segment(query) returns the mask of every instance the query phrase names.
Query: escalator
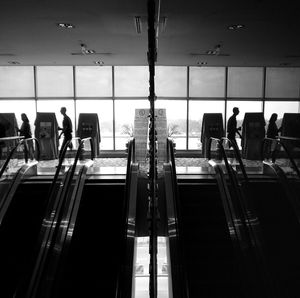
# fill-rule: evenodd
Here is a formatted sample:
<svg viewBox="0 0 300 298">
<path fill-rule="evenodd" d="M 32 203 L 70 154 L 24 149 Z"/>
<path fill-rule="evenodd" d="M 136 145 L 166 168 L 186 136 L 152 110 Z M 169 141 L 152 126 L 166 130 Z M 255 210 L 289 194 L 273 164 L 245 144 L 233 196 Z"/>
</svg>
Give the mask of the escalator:
<svg viewBox="0 0 300 298">
<path fill-rule="evenodd" d="M 132 186 L 136 184 L 136 178 L 138 167 L 135 163 L 128 166 L 126 182 L 121 179 L 117 180 L 103 179 L 88 179 L 87 172 L 93 163 L 89 162 L 78 168 L 78 174 L 72 181 L 69 187 L 56 235 L 45 262 L 40 268 L 40 274 L 29 291 L 31 297 L 94 297 L 98 296 L 113 297 L 130 297 L 125 288 L 131 288 L 133 269 L 133 248 L 129 238 L 134 235 L 136 192 Z M 128 283 L 124 284 L 125 279 Z"/>
<path fill-rule="evenodd" d="M 189 289 L 190 297 L 243 297 L 241 291 L 242 283 L 238 265 L 228 227 L 217 184 L 213 181 L 204 183 L 178 183 L 180 204 L 182 233 L 184 238 L 184 243 L 183 248 L 185 252 L 186 260 L 186 268 L 188 273 Z"/>
<path fill-rule="evenodd" d="M 264 246 L 263 248 L 268 268 L 278 297 L 296 297 L 300 296 L 300 291 L 298 286 L 300 275 L 300 258 L 299 254 L 300 248 L 300 207 L 299 202 L 294 196 L 285 180 L 283 171 L 280 173 L 284 176 L 278 176 L 274 179 L 264 180 L 249 179 L 248 182 L 240 181 L 240 187 L 247 201 L 248 208 L 248 212 L 255 212 L 262 234 L 264 241 Z"/>
<path fill-rule="evenodd" d="M 214 179 L 179 180 L 177 184 L 175 164 L 173 159 L 172 165 L 168 171 L 175 173 L 172 183 L 166 176 L 166 184 L 172 185 L 166 194 L 167 198 L 169 229 L 173 292 L 174 297 L 178 298 L 189 297 L 239 297 L 271 297 L 263 277 L 263 271 L 259 267 L 259 254 L 254 246 L 236 195 L 236 187 L 224 173 L 224 169 L 219 165 L 212 162 L 216 174 Z M 172 195 L 168 196 L 168 192 L 173 192 L 173 202 Z"/>
<path fill-rule="evenodd" d="M 58 174 L 55 180 L 35 180 L 34 178 L 37 174 L 37 167 L 38 161 L 31 161 L 21 166 L 10 180 L 4 176 L 1 182 L 0 200 L 0 263 L 1 297 L 13 297 L 15 292 L 19 286 L 27 272 L 35 246 L 49 201 L 50 190 L 55 192 L 58 181 Z M 12 158 L 12 153 L 8 158 Z M 8 164 L 9 160 L 5 163 Z"/>
</svg>

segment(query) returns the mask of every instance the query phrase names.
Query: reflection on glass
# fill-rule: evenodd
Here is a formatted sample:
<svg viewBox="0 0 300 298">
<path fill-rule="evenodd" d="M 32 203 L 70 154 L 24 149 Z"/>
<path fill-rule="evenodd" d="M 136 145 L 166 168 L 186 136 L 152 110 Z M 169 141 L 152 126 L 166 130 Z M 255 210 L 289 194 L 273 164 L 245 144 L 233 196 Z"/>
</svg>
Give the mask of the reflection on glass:
<svg viewBox="0 0 300 298">
<path fill-rule="evenodd" d="M 264 112 L 265 119 L 267 124 L 270 118 L 273 113 L 277 113 L 278 115 L 277 126 L 280 128 L 284 112 L 285 113 L 299 113 L 300 111 L 300 106 L 299 102 L 295 102 L 283 101 L 285 102 L 279 101 L 275 101 L 271 102 L 267 101 L 266 103 L 265 101 L 265 114 Z"/>
<path fill-rule="evenodd" d="M 187 97 L 187 67 L 161 66 L 157 66 L 155 69 L 155 91 L 157 96 L 174 97 Z"/>
<path fill-rule="evenodd" d="M 21 113 L 25 113 L 28 117 L 31 128 L 32 135 L 34 136 L 34 124 L 36 117 L 35 101 L 33 100 L 2 100 L 0 101 L 1 109 L 1 113 L 15 113 L 18 125 L 18 128 L 20 128 L 22 124 L 21 115 Z"/>
<path fill-rule="evenodd" d="M 190 97 L 225 97 L 225 67 L 190 67 L 190 80 L 189 84 L 190 92 Z"/>
<path fill-rule="evenodd" d="M 148 96 L 149 90 L 149 78 L 148 67 L 144 66 L 117 66 L 114 68 L 115 72 L 115 96 L 119 97 L 122 96 Z"/>
<path fill-rule="evenodd" d="M 32 66 L 0 66 L 0 97 L 34 97 L 34 74 Z"/>
<path fill-rule="evenodd" d="M 135 109 L 142 108 L 149 109 L 149 100 L 115 100 L 115 142 L 117 150 L 125 150 L 127 141 L 132 135 L 134 125 Z"/>
<path fill-rule="evenodd" d="M 149 237 L 136 237 L 136 255 L 135 272 L 134 276 L 135 280 L 133 284 L 134 284 L 134 297 L 149 297 L 149 264 L 150 260 L 149 249 Z M 168 251 L 169 249 L 168 238 L 164 237 L 158 237 L 157 242 L 157 293 L 159 298 L 170 298 L 169 287 L 169 268 Z"/>
<path fill-rule="evenodd" d="M 76 100 L 76 119 L 78 120 L 79 113 L 97 113 L 98 115 L 100 127 L 101 136 L 101 140 L 100 149 L 109 150 L 113 150 L 113 104 L 112 100 Z"/>
<path fill-rule="evenodd" d="M 187 100 L 157 100 L 155 104 L 155 108 L 162 108 L 166 109 L 167 122 L 168 130 L 168 136 L 173 137 L 177 149 L 186 149 L 186 128 L 187 106 Z"/>
<path fill-rule="evenodd" d="M 257 98 L 262 97 L 263 93 L 263 67 L 228 67 L 228 87 L 227 91 L 228 93 L 227 97 L 240 97 Z"/>
<path fill-rule="evenodd" d="M 112 96 L 112 68 L 107 66 L 100 67 L 98 66 L 76 66 L 76 96 L 79 97 L 101 97 L 99 96 L 105 97 Z"/>
<path fill-rule="evenodd" d="M 201 140 L 202 119 L 204 113 L 223 113 L 223 120 L 224 122 L 225 101 L 206 101 L 190 101 L 189 106 L 189 149 L 201 149 L 202 145 L 200 140 Z"/>
<path fill-rule="evenodd" d="M 74 95 L 73 88 L 73 68 L 70 66 L 38 66 L 37 69 L 37 95 L 40 97 L 65 97 L 63 96 L 69 97 Z"/>
<path fill-rule="evenodd" d="M 299 98 L 300 92 L 300 86 L 299 82 L 300 72 L 300 68 L 266 68 L 266 98 Z"/>
<path fill-rule="evenodd" d="M 72 122 L 73 130 L 72 136 L 75 137 L 75 120 L 74 101 L 72 100 L 38 100 L 37 103 L 37 112 L 48 112 L 55 113 L 59 128 L 60 127 L 62 127 L 63 116 L 60 112 L 61 107 L 66 107 L 67 110 L 66 113 L 70 118 Z M 60 146 L 62 143 L 62 138 L 61 137 L 60 142 Z"/>
</svg>

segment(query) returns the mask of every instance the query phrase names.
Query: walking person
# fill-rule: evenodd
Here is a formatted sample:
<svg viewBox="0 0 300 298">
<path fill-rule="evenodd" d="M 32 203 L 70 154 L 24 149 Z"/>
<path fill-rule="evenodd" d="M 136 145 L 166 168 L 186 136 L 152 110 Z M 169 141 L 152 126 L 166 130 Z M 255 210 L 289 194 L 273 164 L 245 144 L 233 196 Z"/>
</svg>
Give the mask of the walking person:
<svg viewBox="0 0 300 298">
<path fill-rule="evenodd" d="M 236 117 L 239 113 L 239 111 L 238 107 L 234 107 L 233 110 L 233 115 L 228 119 L 227 126 L 227 138 L 232 142 L 238 147 L 236 140 L 236 132 L 241 138 L 241 135 L 239 131 L 241 130 L 241 127 L 237 128 L 237 122 Z M 230 143 L 229 145 L 229 149 L 231 147 Z"/>
<path fill-rule="evenodd" d="M 62 144 L 59 156 L 59 158 L 65 145 L 69 140 L 72 140 L 72 124 L 71 120 L 68 115 L 67 117 L 66 111 L 67 111 L 66 107 L 62 107 L 60 111 L 64 118 L 63 117 L 62 126 L 64 127 L 58 127 L 58 131 L 59 130 L 63 131 L 60 134 L 59 139 L 63 133 L 64 136 L 64 139 Z M 69 143 L 69 148 L 72 149 L 73 147 L 72 142 Z"/>
</svg>

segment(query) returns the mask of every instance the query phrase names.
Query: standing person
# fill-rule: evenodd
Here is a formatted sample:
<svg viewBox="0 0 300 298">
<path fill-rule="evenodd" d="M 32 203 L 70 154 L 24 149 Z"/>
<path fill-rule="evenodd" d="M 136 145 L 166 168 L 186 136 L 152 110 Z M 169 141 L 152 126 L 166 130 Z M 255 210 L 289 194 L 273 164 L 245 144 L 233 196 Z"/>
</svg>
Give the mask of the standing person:
<svg viewBox="0 0 300 298">
<path fill-rule="evenodd" d="M 29 120 L 26 114 L 24 113 L 22 113 L 21 116 L 22 121 L 23 121 L 20 129 L 18 129 L 20 136 L 24 136 L 25 139 L 32 138 L 32 135 Z M 28 147 L 29 155 L 32 160 L 33 156 L 33 144 L 32 140 L 31 140 L 27 142 Z"/>
<path fill-rule="evenodd" d="M 24 113 L 22 113 L 21 116 L 22 121 L 23 121 L 20 129 L 18 130 L 20 134 L 20 136 L 24 136 L 25 139 L 33 137 L 32 136 L 31 129 L 30 127 L 29 120 L 26 114 Z"/>
<path fill-rule="evenodd" d="M 276 113 L 273 113 L 270 118 L 269 120 L 269 124 L 267 130 L 267 136 L 268 138 L 275 139 L 278 135 L 278 134 L 281 130 L 281 128 L 278 128 L 276 123 L 278 116 Z M 276 141 L 271 141 L 273 142 L 268 143 L 266 155 L 267 158 L 270 158 L 272 154 L 276 147 Z"/>
<path fill-rule="evenodd" d="M 239 130 L 241 130 L 241 127 L 237 128 L 237 122 L 236 117 L 239 113 L 239 109 L 236 107 L 234 107 L 233 110 L 233 115 L 228 119 L 227 126 L 227 138 L 232 142 L 236 144 L 236 145 L 238 149 L 238 146 L 235 138 L 236 134 L 236 133 L 241 137 Z M 231 147 L 230 144 L 229 147 Z"/>
<path fill-rule="evenodd" d="M 280 133 L 281 128 L 278 129 L 276 122 L 278 117 L 279 116 L 275 113 L 273 113 L 270 118 L 269 120 L 269 124 L 267 130 L 267 137 L 270 138 L 275 139 L 278 135 L 279 131 Z"/>
<path fill-rule="evenodd" d="M 6 137 L 6 129 L 5 125 L 1 122 L 0 123 L 0 138 L 2 138 Z M 0 142 L 0 160 L 2 157 L 2 148 L 5 147 L 5 142 L 1 141 Z"/>
<path fill-rule="evenodd" d="M 60 153 L 59 155 L 61 154 L 62 150 L 67 142 L 72 139 L 72 124 L 71 119 L 67 116 L 66 111 L 67 111 L 66 107 L 62 107 L 60 111 L 64 118 L 62 123 L 63 127 L 58 127 L 58 130 L 62 130 L 62 131 L 59 137 L 60 138 L 63 133 L 64 135 L 64 139 L 62 144 Z M 71 149 L 73 148 L 72 143 L 73 142 L 70 142 L 69 147 Z"/>
</svg>

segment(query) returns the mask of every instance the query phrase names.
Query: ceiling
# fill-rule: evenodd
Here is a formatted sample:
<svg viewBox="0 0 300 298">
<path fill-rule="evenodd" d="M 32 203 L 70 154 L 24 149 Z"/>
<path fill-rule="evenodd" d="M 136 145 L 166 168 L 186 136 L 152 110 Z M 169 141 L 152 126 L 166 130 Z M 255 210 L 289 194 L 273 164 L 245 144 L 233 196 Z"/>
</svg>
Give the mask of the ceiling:
<svg viewBox="0 0 300 298">
<path fill-rule="evenodd" d="M 94 61 L 101 61 L 106 65 L 147 65 L 147 0 L 112 0 L 106 1 L 84 0 L 7 0 L 1 3 L 0 18 L 0 65 L 12 65 L 15 61 L 19 65 L 95 65 Z M 192 65 L 223 66 L 300 66 L 300 1 L 287 1 L 279 3 L 267 0 L 230 1 L 218 0 L 212 1 L 190 0 L 160 0 L 160 28 L 158 36 L 158 54 L 157 65 Z M 138 34 L 135 29 L 134 16 L 140 16 L 142 32 Z M 85 44 L 85 48 L 96 51 L 96 54 L 83 55 L 80 44 Z M 56 26 L 61 22 L 74 24 L 76 28 L 66 29 Z M 242 24 L 243 28 L 229 31 L 228 26 Z M 208 50 L 214 53 L 208 55 Z"/>
</svg>

